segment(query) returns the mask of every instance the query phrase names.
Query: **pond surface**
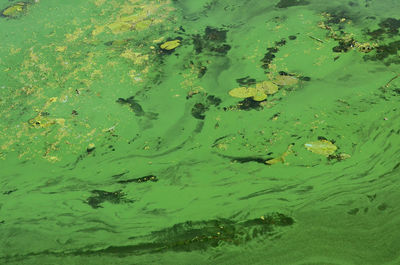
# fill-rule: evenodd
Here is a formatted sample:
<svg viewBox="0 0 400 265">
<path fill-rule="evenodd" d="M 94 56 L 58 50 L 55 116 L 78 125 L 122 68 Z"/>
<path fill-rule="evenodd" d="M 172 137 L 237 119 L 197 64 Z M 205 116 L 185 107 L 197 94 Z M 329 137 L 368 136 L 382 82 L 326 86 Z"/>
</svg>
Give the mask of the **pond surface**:
<svg viewBox="0 0 400 265">
<path fill-rule="evenodd" d="M 195 0 L 122 0 L 16 1 L 0 0 L 0 264 L 31 264 L 200 264 L 349 265 L 400 265 L 400 115 L 400 15 L 400 2 L 393 0 Z"/>
</svg>

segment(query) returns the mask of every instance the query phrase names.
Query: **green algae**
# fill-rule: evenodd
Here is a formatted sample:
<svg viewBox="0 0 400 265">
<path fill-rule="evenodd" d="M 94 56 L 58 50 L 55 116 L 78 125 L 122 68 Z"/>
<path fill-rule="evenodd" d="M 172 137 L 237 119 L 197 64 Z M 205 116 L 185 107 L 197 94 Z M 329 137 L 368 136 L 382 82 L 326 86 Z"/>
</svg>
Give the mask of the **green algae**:
<svg viewBox="0 0 400 265">
<path fill-rule="evenodd" d="M 0 58 L 0 157 L 1 169 L 0 216 L 1 242 L 0 263 L 11 264 L 348 264 L 395 265 L 399 261 L 398 196 L 399 153 L 398 105 L 400 90 L 398 62 L 398 2 L 390 1 L 236 1 L 83 1 L 75 0 L 68 2 L 40 1 L 19 19 L 2 19 Z M 250 87 L 266 80 L 279 82 L 279 91 L 262 101 L 230 97 L 228 92 L 237 86 Z M 331 141 L 337 148 L 334 153 L 314 154 L 304 146 L 317 141 Z M 170 49 L 162 49 L 164 43 L 178 39 L 180 45 Z M 0 9 L 4 10 L 12 4 L 3 2 Z"/>
</svg>

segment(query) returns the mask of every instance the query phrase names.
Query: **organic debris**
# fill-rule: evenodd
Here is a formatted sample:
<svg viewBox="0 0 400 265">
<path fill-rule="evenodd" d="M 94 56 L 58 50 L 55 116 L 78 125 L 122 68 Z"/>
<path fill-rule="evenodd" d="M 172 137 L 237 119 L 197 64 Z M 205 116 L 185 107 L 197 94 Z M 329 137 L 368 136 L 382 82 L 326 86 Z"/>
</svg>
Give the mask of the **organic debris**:
<svg viewBox="0 0 400 265">
<path fill-rule="evenodd" d="M 153 175 L 148 175 L 146 176 L 132 179 L 122 180 L 118 181 L 118 183 L 122 184 L 135 183 L 141 183 L 150 181 L 153 182 L 157 182 L 158 180 L 157 176 Z"/>
<path fill-rule="evenodd" d="M 257 83 L 255 87 L 240 87 L 232 89 L 229 93 L 232 97 L 241 98 L 248 98 L 252 97 L 254 101 L 262 101 L 266 99 L 267 95 L 271 95 L 276 93 L 278 90 L 278 86 L 272 82 L 270 81 L 265 81 Z"/>
<path fill-rule="evenodd" d="M 181 42 L 181 40 L 177 39 L 176 40 L 168 41 L 160 45 L 160 47 L 161 49 L 169 51 L 174 49 L 179 46 L 180 46 Z"/>
<path fill-rule="evenodd" d="M 295 144 L 290 144 L 288 147 L 287 151 L 286 151 L 279 157 L 271 159 L 265 161 L 264 160 L 265 164 L 272 165 L 282 162 L 283 163 L 285 163 L 285 160 L 286 156 L 287 156 L 293 152 L 292 149 L 292 148 L 294 145 Z"/>
<path fill-rule="evenodd" d="M 7 7 L 0 12 L 0 16 L 10 18 L 17 18 L 23 15 L 26 11 L 29 3 L 23 2 L 17 2 L 12 5 L 8 7 Z"/>
<path fill-rule="evenodd" d="M 323 139 L 316 141 L 307 143 L 304 145 L 307 149 L 308 150 L 316 154 L 323 155 L 327 157 L 328 157 L 333 154 L 334 154 L 337 149 L 337 147 L 331 142 L 327 140 Z"/>
</svg>

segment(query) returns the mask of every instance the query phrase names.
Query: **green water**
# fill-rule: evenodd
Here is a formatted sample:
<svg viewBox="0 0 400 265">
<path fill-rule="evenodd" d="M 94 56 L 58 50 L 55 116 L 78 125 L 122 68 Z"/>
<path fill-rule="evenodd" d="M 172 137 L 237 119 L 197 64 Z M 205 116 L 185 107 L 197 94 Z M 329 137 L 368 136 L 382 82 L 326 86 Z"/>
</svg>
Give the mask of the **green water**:
<svg viewBox="0 0 400 265">
<path fill-rule="evenodd" d="M 0 0 L 0 38 L 0 264 L 201 264 L 375 265 L 400 264 L 400 151 L 399 105 L 400 93 L 400 2 L 393 0 L 297 0 L 159 0 L 155 1 L 133 0 L 8 1 Z M 249 92 L 261 87 L 256 95 Z"/>
</svg>

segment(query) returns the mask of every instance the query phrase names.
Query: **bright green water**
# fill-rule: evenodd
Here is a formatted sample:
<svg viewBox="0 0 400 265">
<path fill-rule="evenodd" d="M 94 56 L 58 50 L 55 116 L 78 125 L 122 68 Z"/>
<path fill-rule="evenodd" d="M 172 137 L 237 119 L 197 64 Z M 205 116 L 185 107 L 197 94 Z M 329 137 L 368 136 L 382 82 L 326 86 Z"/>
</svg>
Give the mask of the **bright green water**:
<svg viewBox="0 0 400 265">
<path fill-rule="evenodd" d="M 394 0 L 279 1 L 275 0 L 179 0 L 169 1 L 119 0 L 57 1 L 42 0 L 26 4 L 26 9 L 16 18 L 0 17 L 0 264 L 212 264 L 369 265 L 400 264 L 400 177 L 399 54 L 400 3 Z M 228 92 L 237 87 L 254 87 L 262 81 L 278 81 L 294 81 L 289 85 L 282 85 L 264 101 L 232 97 Z M 322 154 L 307 150 L 306 145 L 324 144 L 337 150 Z M 181 39 L 179 46 L 169 52 L 160 48 L 161 43 Z M 0 10 L 17 2 L 0 0 Z"/>
</svg>

